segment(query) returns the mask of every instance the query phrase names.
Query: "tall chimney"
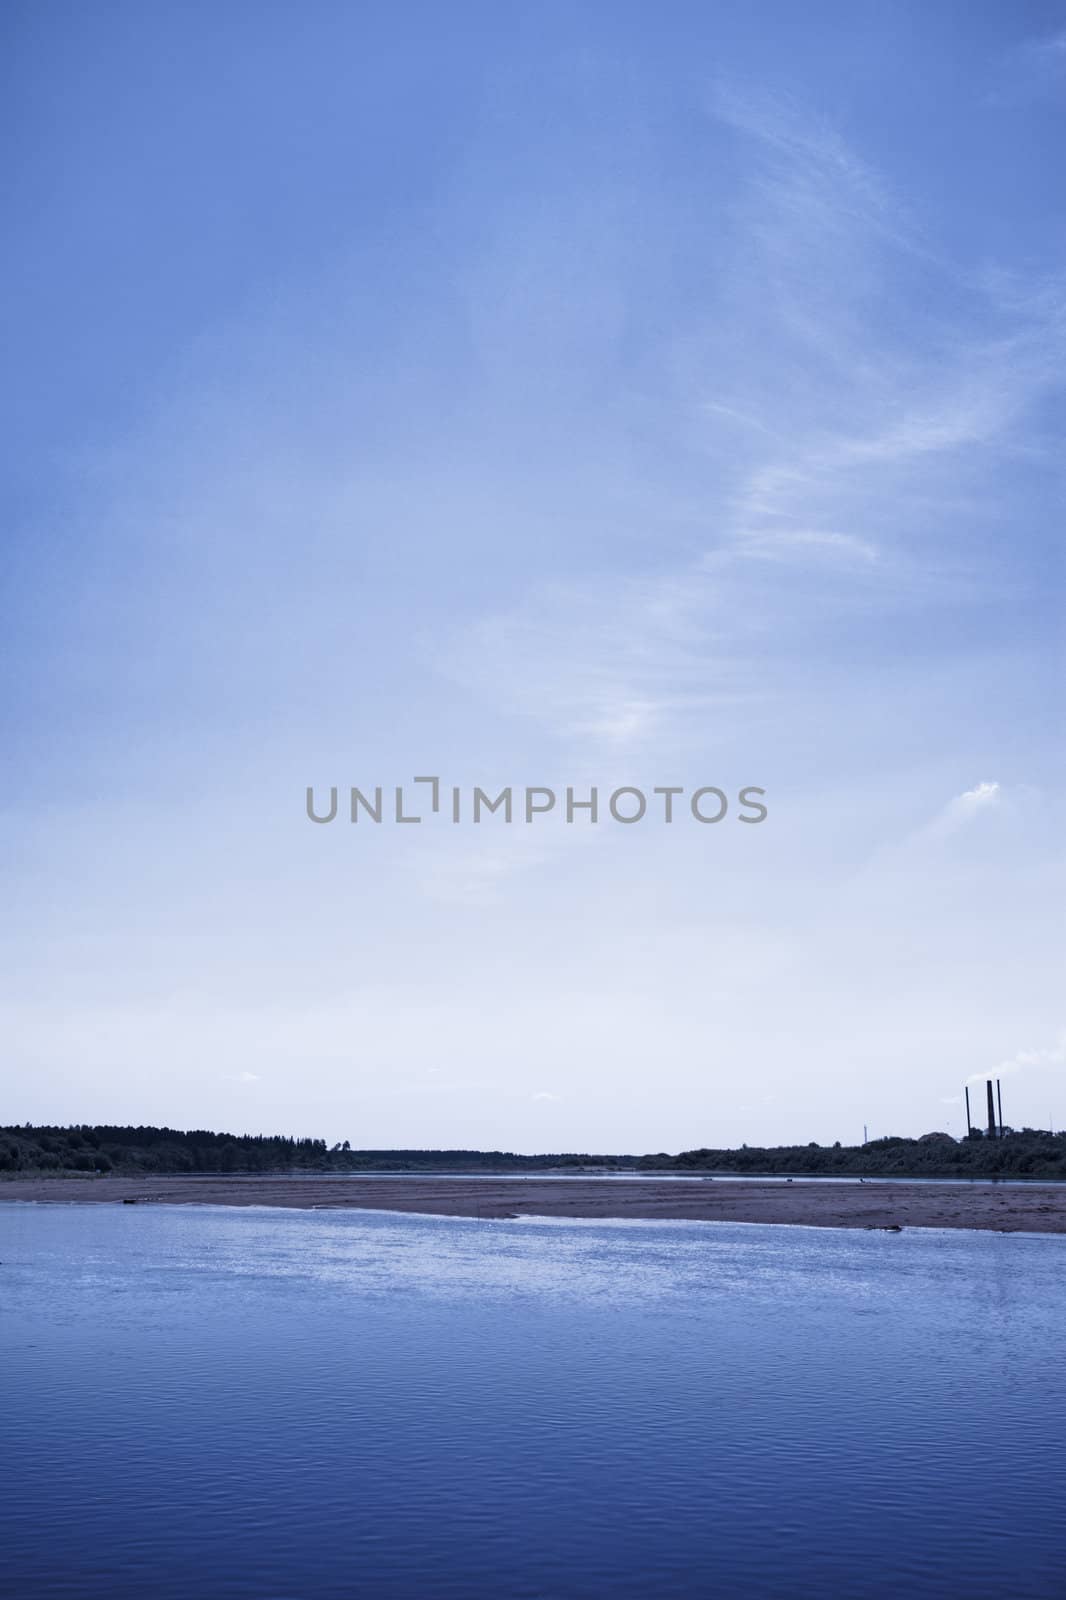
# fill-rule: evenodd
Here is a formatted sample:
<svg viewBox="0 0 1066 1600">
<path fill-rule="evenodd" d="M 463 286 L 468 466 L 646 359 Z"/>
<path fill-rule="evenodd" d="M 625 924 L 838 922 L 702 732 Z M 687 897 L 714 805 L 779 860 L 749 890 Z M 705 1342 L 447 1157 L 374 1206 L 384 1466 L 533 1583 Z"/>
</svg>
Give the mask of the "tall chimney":
<svg viewBox="0 0 1066 1600">
<path fill-rule="evenodd" d="M 996 1138 L 996 1122 L 995 1105 L 992 1080 L 988 1079 L 986 1083 L 987 1097 L 988 1138 Z"/>
<path fill-rule="evenodd" d="M 1000 1080 L 997 1077 L 996 1084 L 997 1105 L 998 1115 L 999 1133 L 1001 1138 L 1003 1135 L 1003 1127 L 1002 1108 Z"/>
<path fill-rule="evenodd" d="M 970 1106 L 969 1088 L 967 1084 L 964 1091 L 965 1095 L 967 1130 L 968 1137 L 972 1130 L 972 1126 Z"/>
</svg>

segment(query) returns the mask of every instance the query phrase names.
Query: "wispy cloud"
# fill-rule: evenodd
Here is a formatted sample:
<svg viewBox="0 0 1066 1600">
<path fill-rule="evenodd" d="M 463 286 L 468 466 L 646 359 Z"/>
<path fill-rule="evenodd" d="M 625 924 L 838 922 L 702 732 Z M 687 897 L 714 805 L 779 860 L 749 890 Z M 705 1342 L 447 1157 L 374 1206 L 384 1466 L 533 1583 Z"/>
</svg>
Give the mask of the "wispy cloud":
<svg viewBox="0 0 1066 1600">
<path fill-rule="evenodd" d="M 986 1069 L 972 1075 L 967 1081 L 971 1084 L 984 1081 L 990 1078 L 1014 1076 L 1020 1073 L 1053 1071 L 1066 1067 L 1066 1030 L 1063 1030 L 1055 1044 L 1042 1048 L 1021 1050 L 1012 1056 Z"/>
<path fill-rule="evenodd" d="M 946 837 L 966 826 L 983 813 L 996 809 L 1002 804 L 1003 792 L 998 782 L 981 781 L 972 788 L 953 798 L 924 831 L 927 837 Z"/>
<path fill-rule="evenodd" d="M 695 569 L 681 576 L 605 580 L 597 584 L 554 585 L 533 591 L 518 608 L 474 623 L 455 637 L 439 664 L 450 674 L 511 712 L 536 718 L 557 734 L 610 747 L 637 743 L 672 717 L 744 701 L 751 695 L 728 665 L 728 622 L 723 613 L 719 625 L 724 647 L 712 673 L 715 598 L 711 579 Z"/>
<path fill-rule="evenodd" d="M 761 236 L 765 239 L 773 232 L 772 218 L 795 233 L 815 234 L 826 231 L 845 241 L 856 237 L 857 232 L 873 232 L 904 248 L 920 251 L 924 248 L 903 204 L 884 181 L 848 144 L 829 120 L 816 117 L 802 101 L 720 82 L 711 97 L 711 111 L 717 121 L 742 135 L 760 152 L 761 162 L 752 179 L 771 203 L 762 216 Z"/>
<path fill-rule="evenodd" d="M 438 652 L 437 667 L 509 712 L 535 719 L 561 738 L 635 747 L 764 698 L 788 696 L 790 655 L 798 649 L 811 661 L 812 622 L 834 616 L 882 618 L 933 605 L 986 599 L 1001 581 L 1007 546 L 1000 533 L 1008 502 L 993 469 L 1019 450 L 1018 425 L 1060 379 L 1064 339 L 1060 302 L 938 260 L 909 211 L 836 130 L 794 104 L 722 89 L 713 102 L 721 137 L 734 140 L 738 197 L 719 201 L 706 302 L 685 305 L 650 371 L 661 411 L 674 417 L 678 438 L 669 480 L 652 460 L 642 463 L 650 523 L 641 548 L 655 554 L 625 578 L 587 573 L 569 583 L 534 584 L 514 606 L 469 623 Z M 632 433 L 616 443 L 632 473 Z"/>
</svg>

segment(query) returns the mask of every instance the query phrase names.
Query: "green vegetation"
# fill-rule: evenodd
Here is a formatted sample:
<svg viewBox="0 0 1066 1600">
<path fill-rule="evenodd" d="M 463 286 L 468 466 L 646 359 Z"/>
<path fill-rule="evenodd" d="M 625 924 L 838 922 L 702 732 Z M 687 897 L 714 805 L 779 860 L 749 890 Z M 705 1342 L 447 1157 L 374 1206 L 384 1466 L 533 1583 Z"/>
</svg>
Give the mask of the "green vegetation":
<svg viewBox="0 0 1066 1600">
<path fill-rule="evenodd" d="M 855 1147 L 809 1145 L 763 1149 L 748 1146 L 738 1150 L 697 1149 L 680 1154 L 669 1162 L 671 1169 L 742 1174 L 897 1177 L 1066 1179 L 1066 1133 L 1052 1134 L 1043 1130 L 1006 1131 L 1002 1138 L 990 1139 L 978 1133 L 958 1142 L 949 1135 L 928 1134 L 916 1139 L 889 1136 Z"/>
<path fill-rule="evenodd" d="M 498 1151 L 434 1150 L 352 1150 L 347 1141 L 329 1147 L 324 1140 L 121 1126 L 34 1127 L 30 1125 L 0 1128 L 0 1177 L 87 1174 L 186 1174 L 308 1172 L 526 1172 L 589 1169 L 640 1172 L 698 1172 L 746 1175 L 1066 1178 L 1066 1135 L 1027 1129 L 990 1140 L 977 1133 L 960 1142 L 945 1134 L 927 1134 L 918 1139 L 888 1137 L 853 1147 L 811 1144 L 764 1149 L 745 1146 L 738 1150 L 701 1148 L 679 1154 L 621 1155 L 558 1154 L 524 1155 Z"/>
<path fill-rule="evenodd" d="M 258 1135 L 238 1135 L 197 1130 L 185 1132 L 168 1128 L 107 1126 L 37 1127 L 28 1125 L 0 1127 L 0 1176 L 92 1173 L 215 1174 L 220 1173 L 406 1171 L 531 1171 L 562 1167 L 598 1166 L 621 1167 L 636 1166 L 636 1158 L 561 1154 L 526 1156 L 501 1151 L 431 1150 L 352 1150 L 347 1140 L 329 1147 L 325 1140 Z"/>
</svg>

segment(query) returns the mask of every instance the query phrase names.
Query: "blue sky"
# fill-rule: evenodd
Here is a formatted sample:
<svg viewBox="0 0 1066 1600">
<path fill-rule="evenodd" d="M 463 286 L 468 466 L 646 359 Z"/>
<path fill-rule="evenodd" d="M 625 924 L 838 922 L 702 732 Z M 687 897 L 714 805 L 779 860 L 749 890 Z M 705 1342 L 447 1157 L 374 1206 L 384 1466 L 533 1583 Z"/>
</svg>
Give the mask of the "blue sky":
<svg viewBox="0 0 1066 1600">
<path fill-rule="evenodd" d="M 1062 829 L 1064 208 L 1062 203 L 1066 6 L 1042 5 L 7 6 L 3 97 L 9 221 L 3 556 L 5 1120 L 157 1122 L 312 1133 L 362 1144 L 637 1150 L 960 1128 L 963 1081 L 999 1070 L 1008 1121 L 1066 1120 Z M 459 785 L 762 785 L 771 811 L 764 827 L 311 827 L 305 786 L 399 784 L 422 772 Z"/>
</svg>

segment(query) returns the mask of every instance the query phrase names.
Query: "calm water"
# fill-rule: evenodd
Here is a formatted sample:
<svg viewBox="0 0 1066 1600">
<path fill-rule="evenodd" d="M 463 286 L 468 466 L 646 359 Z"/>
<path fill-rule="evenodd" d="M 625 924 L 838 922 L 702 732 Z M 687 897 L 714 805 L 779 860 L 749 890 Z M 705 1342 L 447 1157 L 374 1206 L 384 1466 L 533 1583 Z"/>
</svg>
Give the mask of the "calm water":
<svg viewBox="0 0 1066 1600">
<path fill-rule="evenodd" d="M 505 1597 L 922 1597 L 1061 1600 L 1066 1591 L 1066 1239 L 928 1232 L 893 1235 L 713 1224 L 483 1223 L 374 1214 L 161 1207 L 0 1206 L 0 1423 L 4 1485 L 0 1500 L 0 1587 L 27 1600 L 48 1596 L 294 1600 L 340 1597 L 501 1600 Z"/>
</svg>

